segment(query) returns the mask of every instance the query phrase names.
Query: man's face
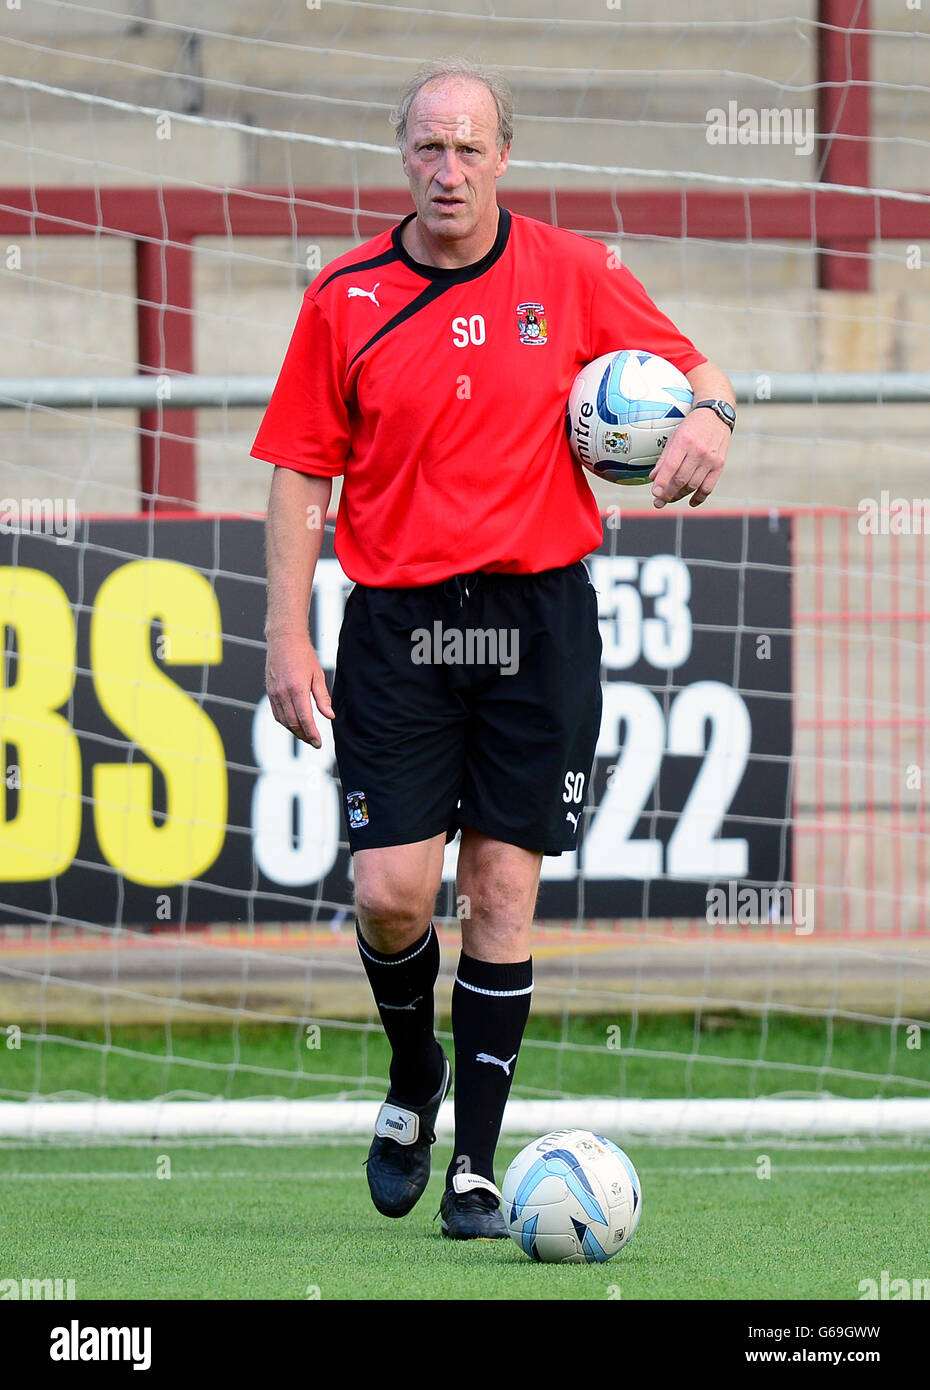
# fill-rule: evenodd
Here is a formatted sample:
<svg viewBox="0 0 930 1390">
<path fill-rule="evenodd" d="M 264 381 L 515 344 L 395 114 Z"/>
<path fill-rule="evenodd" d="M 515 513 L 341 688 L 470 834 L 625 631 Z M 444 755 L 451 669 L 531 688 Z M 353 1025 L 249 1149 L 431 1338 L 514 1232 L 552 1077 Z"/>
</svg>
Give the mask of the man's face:
<svg viewBox="0 0 930 1390">
<path fill-rule="evenodd" d="M 421 89 L 410 108 L 402 159 L 420 222 L 434 236 L 452 241 L 468 237 L 490 220 L 496 205 L 496 181 L 508 166 L 509 146 L 499 155 L 497 146 L 498 126 L 497 112 L 491 92 L 480 82 L 438 79 Z"/>
</svg>

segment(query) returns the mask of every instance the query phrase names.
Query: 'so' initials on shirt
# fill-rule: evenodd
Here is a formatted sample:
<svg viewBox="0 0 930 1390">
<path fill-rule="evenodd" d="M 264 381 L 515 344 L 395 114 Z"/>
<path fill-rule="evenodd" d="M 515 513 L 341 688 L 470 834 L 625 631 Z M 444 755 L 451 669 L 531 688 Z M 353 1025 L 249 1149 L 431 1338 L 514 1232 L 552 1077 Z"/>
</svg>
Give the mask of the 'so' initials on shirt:
<svg viewBox="0 0 930 1390">
<path fill-rule="evenodd" d="M 457 317 L 452 320 L 453 342 L 456 347 L 465 347 L 469 345 L 483 345 L 486 340 L 486 327 L 483 315 L 475 314 L 468 318 L 462 317 Z"/>
</svg>

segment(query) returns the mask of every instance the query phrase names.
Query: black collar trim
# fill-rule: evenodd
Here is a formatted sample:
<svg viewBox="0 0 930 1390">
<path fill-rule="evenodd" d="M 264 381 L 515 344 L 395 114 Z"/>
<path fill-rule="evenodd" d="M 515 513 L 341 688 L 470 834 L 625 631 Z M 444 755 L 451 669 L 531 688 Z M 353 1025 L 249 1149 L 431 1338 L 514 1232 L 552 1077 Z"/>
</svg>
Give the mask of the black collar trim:
<svg viewBox="0 0 930 1390">
<path fill-rule="evenodd" d="M 477 262 L 460 267 L 447 268 L 428 265 L 415 261 L 409 254 L 403 244 L 402 237 L 403 230 L 417 214 L 410 214 L 392 230 L 392 242 L 399 259 L 413 272 L 425 279 L 450 284 L 470 281 L 482 275 L 501 257 L 508 243 L 511 227 L 511 213 L 505 208 L 500 206 L 497 235 L 491 249 Z"/>
</svg>

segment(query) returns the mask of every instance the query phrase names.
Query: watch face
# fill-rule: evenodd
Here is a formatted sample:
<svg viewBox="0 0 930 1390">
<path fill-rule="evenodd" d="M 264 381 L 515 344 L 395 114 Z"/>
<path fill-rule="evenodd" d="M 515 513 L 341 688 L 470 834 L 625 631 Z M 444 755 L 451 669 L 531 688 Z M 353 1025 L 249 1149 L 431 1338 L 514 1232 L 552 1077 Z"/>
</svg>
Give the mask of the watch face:
<svg viewBox="0 0 930 1390">
<path fill-rule="evenodd" d="M 734 407 L 724 400 L 707 399 L 696 403 L 692 408 L 698 408 L 702 407 L 711 409 L 723 420 L 733 429 L 736 419 L 736 413 Z"/>
</svg>

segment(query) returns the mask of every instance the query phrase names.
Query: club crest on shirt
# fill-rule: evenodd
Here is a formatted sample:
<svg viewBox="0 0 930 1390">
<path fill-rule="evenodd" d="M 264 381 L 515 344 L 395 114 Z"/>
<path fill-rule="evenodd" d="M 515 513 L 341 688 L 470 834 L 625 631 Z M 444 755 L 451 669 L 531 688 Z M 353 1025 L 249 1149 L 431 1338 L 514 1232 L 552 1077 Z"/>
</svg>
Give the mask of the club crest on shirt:
<svg viewBox="0 0 930 1390">
<path fill-rule="evenodd" d="M 369 817 L 366 798 L 363 790 L 346 793 L 347 814 L 350 827 L 356 829 L 366 826 L 369 822 Z"/>
<path fill-rule="evenodd" d="M 521 343 L 529 345 L 536 345 L 545 344 L 547 340 L 547 321 L 544 307 L 541 303 L 531 302 L 518 304 L 516 311 L 518 331 Z"/>
</svg>

